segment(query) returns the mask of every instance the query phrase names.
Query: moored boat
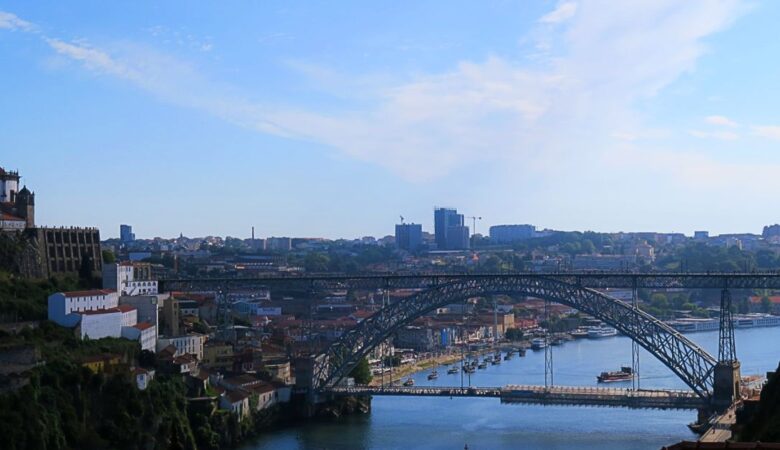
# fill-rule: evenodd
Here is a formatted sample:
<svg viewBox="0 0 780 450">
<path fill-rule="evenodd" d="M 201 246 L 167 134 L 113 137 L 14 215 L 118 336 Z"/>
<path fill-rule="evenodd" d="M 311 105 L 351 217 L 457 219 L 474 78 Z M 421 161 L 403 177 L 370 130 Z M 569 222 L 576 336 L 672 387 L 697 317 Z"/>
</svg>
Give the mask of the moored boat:
<svg viewBox="0 0 780 450">
<path fill-rule="evenodd" d="M 406 381 L 404 381 L 403 386 L 409 387 L 414 385 L 414 380 L 410 377 L 409 379 L 408 377 Z"/>
<path fill-rule="evenodd" d="M 620 371 L 607 372 L 603 372 L 597 376 L 597 381 L 600 383 L 615 382 L 624 381 L 628 381 L 632 380 L 634 375 L 631 367 L 623 366 Z"/>
<path fill-rule="evenodd" d="M 536 338 L 532 339 L 531 344 L 532 349 L 537 350 L 539 350 L 545 348 L 547 344 L 546 345 L 546 340 L 543 338 Z"/>
</svg>

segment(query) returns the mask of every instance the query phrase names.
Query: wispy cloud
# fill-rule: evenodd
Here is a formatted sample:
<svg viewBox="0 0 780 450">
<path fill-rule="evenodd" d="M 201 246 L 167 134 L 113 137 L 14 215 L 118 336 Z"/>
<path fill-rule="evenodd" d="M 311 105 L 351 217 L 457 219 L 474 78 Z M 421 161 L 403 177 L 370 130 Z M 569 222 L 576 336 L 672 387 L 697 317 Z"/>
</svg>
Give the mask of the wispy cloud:
<svg viewBox="0 0 780 450">
<path fill-rule="evenodd" d="M 576 14 L 577 8 L 577 3 L 570 1 L 559 3 L 554 10 L 540 18 L 538 22 L 546 24 L 557 24 L 570 19 Z"/>
<path fill-rule="evenodd" d="M 29 31 L 33 30 L 34 28 L 32 24 L 26 21 L 21 19 L 17 16 L 11 13 L 0 11 L 0 29 L 20 30 Z"/>
<path fill-rule="evenodd" d="M 760 137 L 775 140 L 780 140 L 780 126 L 774 125 L 764 125 L 762 126 L 752 126 L 751 129 L 753 134 Z"/>
<path fill-rule="evenodd" d="M 739 125 L 734 121 L 727 117 L 719 115 L 712 115 L 705 118 L 705 120 L 708 124 L 733 128 L 737 127 Z"/>
<path fill-rule="evenodd" d="M 742 12 L 739 0 L 695 1 L 660 0 L 646 3 L 588 0 L 560 3 L 555 10 L 539 19 L 539 29 L 530 33 L 551 33 L 555 45 L 544 60 L 529 63 L 491 55 L 477 61 L 462 61 L 447 71 L 412 76 L 403 82 L 363 83 L 360 76 L 353 76 L 354 85 L 362 91 L 360 108 L 335 107 L 321 112 L 297 105 L 272 105 L 250 100 L 238 88 L 207 79 L 191 64 L 144 47 L 100 47 L 58 39 L 45 39 L 54 51 L 92 72 L 125 80 L 159 98 L 178 105 L 201 110 L 244 127 L 277 135 L 325 144 L 349 156 L 384 167 L 409 180 L 427 181 L 482 162 L 496 162 L 528 172 L 570 169 L 578 174 L 586 167 L 597 171 L 596 162 L 623 149 L 614 145 L 617 140 L 635 146 L 651 134 L 634 104 L 657 94 L 683 74 L 693 70 L 706 49 L 702 40 L 728 26 Z M 721 139 L 736 138 L 736 133 L 694 131 L 690 134 Z"/>
<path fill-rule="evenodd" d="M 725 140 L 735 140 L 739 138 L 739 136 L 736 132 L 718 130 L 716 131 L 689 130 L 689 134 L 695 137 L 700 138 L 712 139 Z"/>
</svg>

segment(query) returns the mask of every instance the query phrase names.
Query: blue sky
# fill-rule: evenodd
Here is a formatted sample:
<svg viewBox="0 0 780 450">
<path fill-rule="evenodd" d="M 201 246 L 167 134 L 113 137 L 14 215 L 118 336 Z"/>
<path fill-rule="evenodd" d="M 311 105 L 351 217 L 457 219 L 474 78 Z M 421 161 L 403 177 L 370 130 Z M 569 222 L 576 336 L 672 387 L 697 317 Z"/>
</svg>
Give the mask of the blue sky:
<svg viewBox="0 0 780 450">
<path fill-rule="evenodd" d="M 119 223 L 130 223 L 141 237 L 208 234 L 246 237 L 254 225 L 258 235 L 349 237 L 391 234 L 400 214 L 432 231 L 433 205 L 456 206 L 464 214 L 483 216 L 476 230 L 484 233 L 491 224 L 520 223 L 570 230 L 759 232 L 763 225 L 780 221 L 777 198 L 780 187 L 780 39 L 776 28 L 780 1 L 512 1 L 474 2 L 448 0 L 415 2 L 85 2 L 0 1 L 0 165 L 22 171 L 23 179 L 36 193 L 38 222 L 47 225 L 99 225 L 104 237 L 117 236 Z"/>
</svg>

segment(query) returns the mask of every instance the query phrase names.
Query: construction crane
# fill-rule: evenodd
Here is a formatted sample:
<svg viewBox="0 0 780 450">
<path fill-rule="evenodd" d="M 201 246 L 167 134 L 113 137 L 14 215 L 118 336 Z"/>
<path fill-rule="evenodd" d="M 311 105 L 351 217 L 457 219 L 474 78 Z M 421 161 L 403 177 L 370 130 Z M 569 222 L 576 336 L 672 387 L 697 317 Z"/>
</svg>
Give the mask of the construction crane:
<svg viewBox="0 0 780 450">
<path fill-rule="evenodd" d="M 401 214 L 399 217 L 400 217 L 401 224 L 405 223 L 404 222 L 404 218 Z"/>
<path fill-rule="evenodd" d="M 476 221 L 478 220 L 482 220 L 482 217 L 478 216 L 469 216 L 466 218 L 471 219 L 472 219 L 472 234 L 475 235 L 476 233 Z"/>
</svg>

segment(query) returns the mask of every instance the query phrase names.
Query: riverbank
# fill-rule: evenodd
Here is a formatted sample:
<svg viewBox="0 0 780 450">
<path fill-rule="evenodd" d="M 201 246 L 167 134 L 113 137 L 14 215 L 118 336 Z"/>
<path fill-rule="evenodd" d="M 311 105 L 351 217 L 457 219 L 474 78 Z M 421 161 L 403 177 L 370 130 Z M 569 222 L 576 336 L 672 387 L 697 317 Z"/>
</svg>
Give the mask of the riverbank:
<svg viewBox="0 0 780 450">
<path fill-rule="evenodd" d="M 393 368 L 393 372 L 387 372 L 384 376 L 380 375 L 375 375 L 369 385 L 374 386 L 381 386 L 383 383 L 388 384 L 396 382 L 406 377 L 425 370 L 447 364 L 451 364 L 460 361 L 462 355 L 458 354 L 450 354 L 425 359 L 409 365 Z"/>
</svg>

